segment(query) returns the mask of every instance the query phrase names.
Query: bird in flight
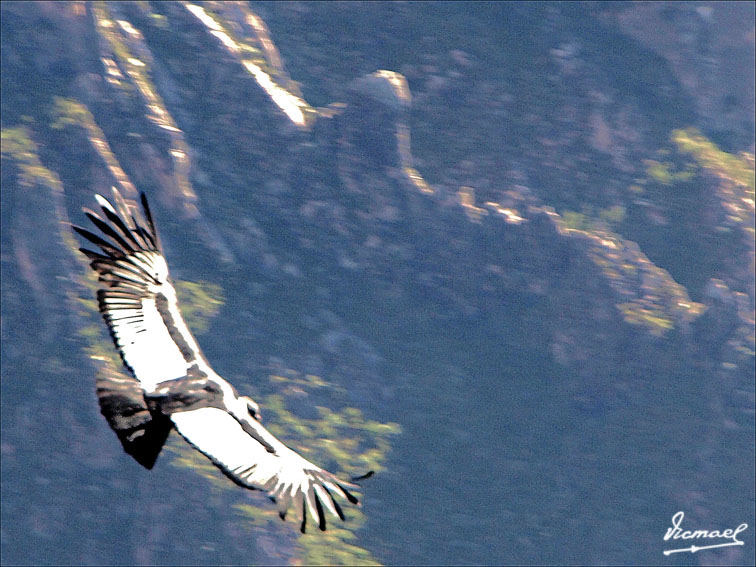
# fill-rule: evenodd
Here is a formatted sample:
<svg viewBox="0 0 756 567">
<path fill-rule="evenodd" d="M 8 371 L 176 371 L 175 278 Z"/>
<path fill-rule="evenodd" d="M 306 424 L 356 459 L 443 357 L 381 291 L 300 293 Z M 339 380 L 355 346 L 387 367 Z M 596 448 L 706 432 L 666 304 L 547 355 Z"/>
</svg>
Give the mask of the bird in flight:
<svg viewBox="0 0 756 567">
<path fill-rule="evenodd" d="M 357 481 L 372 476 L 372 471 L 347 483 L 310 462 L 283 444 L 262 425 L 259 407 L 251 398 L 239 395 L 235 388 L 211 368 L 182 317 L 147 199 L 141 194 L 142 213 L 113 188 L 115 206 L 101 195 L 94 195 L 102 211 L 102 216 L 86 208 L 82 210 L 102 235 L 78 226 L 72 228 L 101 251 L 79 249 L 89 258 L 91 267 L 99 274 L 98 304 L 116 347 L 134 378 L 107 378 L 98 380 L 97 394 L 102 412 L 120 439 L 126 452 L 148 469 L 152 468 L 172 427 L 193 447 L 210 459 L 228 477 L 242 487 L 264 491 L 276 503 L 279 515 L 283 520 L 292 504 L 303 534 L 306 529 L 308 511 L 321 530 L 326 530 L 325 510 L 344 521 L 344 514 L 334 494 L 359 507 L 359 501 L 352 493 Z"/>
</svg>

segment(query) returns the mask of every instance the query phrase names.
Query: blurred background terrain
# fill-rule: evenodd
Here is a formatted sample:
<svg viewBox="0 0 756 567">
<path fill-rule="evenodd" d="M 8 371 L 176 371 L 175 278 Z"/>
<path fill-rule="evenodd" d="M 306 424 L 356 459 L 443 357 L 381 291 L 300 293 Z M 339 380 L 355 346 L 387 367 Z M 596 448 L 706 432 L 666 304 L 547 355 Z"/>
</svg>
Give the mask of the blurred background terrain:
<svg viewBox="0 0 756 567">
<path fill-rule="evenodd" d="M 5 2 L 1 3 L 2 221 L 2 376 L 2 564 L 656 564 L 754 564 L 754 4 L 734 2 L 583 3 Z M 94 303 L 94 279 L 68 226 L 114 184 L 130 199 L 147 192 L 189 322 L 214 369 L 260 403 L 266 424 L 306 456 L 342 475 L 378 470 L 364 485 L 364 507 L 326 533 L 300 535 L 293 522 L 282 523 L 265 497 L 238 489 L 173 434 L 154 470 L 147 472 L 125 454 L 97 408 L 95 381 L 123 371 Z M 727 529 L 748 522 L 744 546 L 663 557 L 665 532 L 680 509 L 689 529 Z"/>
</svg>

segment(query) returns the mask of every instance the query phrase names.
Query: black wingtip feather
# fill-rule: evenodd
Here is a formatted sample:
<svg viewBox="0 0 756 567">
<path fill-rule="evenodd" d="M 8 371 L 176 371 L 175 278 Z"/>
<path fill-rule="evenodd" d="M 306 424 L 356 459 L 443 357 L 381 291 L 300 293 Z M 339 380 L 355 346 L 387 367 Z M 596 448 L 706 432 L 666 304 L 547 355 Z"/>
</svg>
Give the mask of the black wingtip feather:
<svg viewBox="0 0 756 567">
<path fill-rule="evenodd" d="M 373 476 L 375 472 L 371 470 L 364 474 L 359 476 L 353 477 L 349 480 L 354 483 L 367 479 Z"/>
<path fill-rule="evenodd" d="M 335 510 L 336 510 L 337 514 L 342 521 L 346 521 L 344 513 L 339 504 L 333 497 L 331 492 L 326 486 L 322 486 L 322 487 L 328 495 Z"/>
<path fill-rule="evenodd" d="M 132 220 L 136 226 L 135 230 L 145 242 L 153 251 L 158 249 L 156 241 L 150 233 L 138 224 L 134 216 L 132 214 Z"/>
<path fill-rule="evenodd" d="M 323 508 L 317 493 L 314 493 L 314 498 L 318 515 L 319 523 L 319 528 L 322 532 L 326 530 L 326 519 Z"/>
<path fill-rule="evenodd" d="M 107 254 L 111 257 L 120 257 L 124 254 L 119 249 L 99 236 L 81 227 L 75 225 L 71 225 L 73 230 L 93 244 L 99 247 Z"/>
<path fill-rule="evenodd" d="M 357 505 L 359 502 L 358 498 L 357 498 L 343 485 L 339 483 L 338 482 L 338 486 L 344 494 L 348 501 L 352 504 Z"/>
<path fill-rule="evenodd" d="M 108 208 L 102 207 L 103 212 L 107 218 L 121 233 L 129 241 L 138 248 L 140 247 L 140 243 L 135 238 L 131 230 L 118 215 Z"/>
<path fill-rule="evenodd" d="M 332 503 L 341 521 L 346 521 L 346 519 L 342 509 L 339 504 L 336 500 L 332 500 Z"/>
<path fill-rule="evenodd" d="M 151 211 L 147 199 L 145 192 L 140 192 L 140 199 L 144 213 L 145 218 L 149 226 L 149 231 L 151 236 L 154 241 L 154 245 L 159 249 L 159 240 L 156 228 L 153 219 Z"/>
<path fill-rule="evenodd" d="M 135 251 L 132 246 L 125 241 L 110 225 L 93 212 L 87 209 L 83 209 L 85 214 L 96 227 L 115 242 L 125 252 L 133 252 Z"/>
<path fill-rule="evenodd" d="M 109 259 L 109 256 L 104 256 L 96 252 L 83 248 L 79 248 L 79 251 L 83 253 L 88 259 L 95 261 L 101 261 Z"/>
</svg>

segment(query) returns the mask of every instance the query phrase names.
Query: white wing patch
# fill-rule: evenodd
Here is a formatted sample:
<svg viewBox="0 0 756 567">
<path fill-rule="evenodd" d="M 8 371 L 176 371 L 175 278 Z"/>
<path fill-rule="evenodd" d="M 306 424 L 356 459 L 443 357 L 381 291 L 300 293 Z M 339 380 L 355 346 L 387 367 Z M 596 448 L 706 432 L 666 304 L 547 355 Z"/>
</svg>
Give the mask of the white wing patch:
<svg viewBox="0 0 756 567">
<path fill-rule="evenodd" d="M 154 295 L 141 297 L 134 293 L 130 299 L 121 292 L 112 292 L 103 289 L 98 295 L 101 310 L 108 324 L 115 342 L 125 361 L 146 391 L 152 391 L 159 382 L 185 376 L 187 364 L 168 331 L 157 309 Z"/>
<path fill-rule="evenodd" d="M 325 520 L 323 506 L 334 515 L 343 519 L 343 512 L 331 495 L 335 493 L 357 505 L 357 499 L 347 490 L 355 486 L 338 480 L 335 476 L 311 463 L 287 447 L 257 423 L 257 429 L 262 431 L 266 439 L 275 449 L 275 454 L 267 452 L 263 446 L 243 430 L 236 419 L 221 409 L 208 407 L 195 410 L 171 414 L 171 418 L 180 434 L 191 444 L 207 456 L 238 483 L 264 491 L 277 502 L 279 514 L 283 518 L 290 505 L 294 505 L 297 520 L 301 522 L 303 531 L 306 521 L 304 508 L 309 510 L 311 518 L 325 530 Z"/>
</svg>

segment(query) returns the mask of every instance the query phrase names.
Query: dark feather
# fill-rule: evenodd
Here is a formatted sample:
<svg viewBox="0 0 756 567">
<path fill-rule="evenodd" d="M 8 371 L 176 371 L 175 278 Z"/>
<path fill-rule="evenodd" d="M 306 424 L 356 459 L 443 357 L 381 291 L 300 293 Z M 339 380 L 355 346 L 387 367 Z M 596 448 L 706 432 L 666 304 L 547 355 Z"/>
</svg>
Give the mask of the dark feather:
<svg viewBox="0 0 756 567">
<path fill-rule="evenodd" d="M 367 479 L 373 476 L 375 472 L 371 470 L 364 474 L 359 476 L 353 477 L 349 480 L 354 483 Z"/>
<path fill-rule="evenodd" d="M 95 213 L 88 209 L 83 209 L 85 214 L 95 226 L 101 230 L 106 235 L 119 245 L 124 252 L 135 252 L 135 250 L 125 241 L 118 234 L 115 230 Z"/>
<path fill-rule="evenodd" d="M 349 502 L 355 505 L 359 503 L 359 501 L 343 484 L 339 483 L 337 483 L 337 485 L 342 491 Z"/>
<path fill-rule="evenodd" d="M 332 494 L 326 486 L 321 486 L 326 492 L 330 498 L 333 505 L 339 517 L 343 521 L 345 521 L 345 517 L 343 512 L 340 506 L 337 501 L 333 498 Z"/>
<path fill-rule="evenodd" d="M 307 514 L 307 510 L 306 503 L 303 502 L 303 507 L 302 520 L 300 528 L 301 533 L 306 533 Z M 302 496 L 303 500 L 305 499 L 304 493 Z"/>
<path fill-rule="evenodd" d="M 125 225 L 122 219 L 111 210 L 105 207 L 101 207 L 108 220 L 120 231 L 122 235 L 133 243 L 137 249 L 142 248 L 133 235 L 131 230 Z"/>
<path fill-rule="evenodd" d="M 149 233 L 153 240 L 155 246 L 157 250 L 161 250 L 159 243 L 159 239 L 158 234 L 156 228 L 146 196 L 146 195 L 143 191 L 140 195 L 140 198 L 145 216 L 146 219 L 149 225 Z"/>
<path fill-rule="evenodd" d="M 322 505 L 318 496 L 315 491 L 313 494 L 315 501 L 318 516 L 319 520 L 319 528 L 322 532 L 326 530 L 326 520 Z"/>
<path fill-rule="evenodd" d="M 109 257 L 113 258 L 122 257 L 123 253 L 117 248 L 97 235 L 81 227 L 74 225 L 72 225 L 73 230 L 103 250 Z"/>
</svg>

